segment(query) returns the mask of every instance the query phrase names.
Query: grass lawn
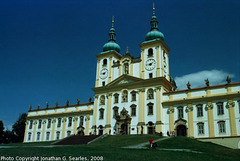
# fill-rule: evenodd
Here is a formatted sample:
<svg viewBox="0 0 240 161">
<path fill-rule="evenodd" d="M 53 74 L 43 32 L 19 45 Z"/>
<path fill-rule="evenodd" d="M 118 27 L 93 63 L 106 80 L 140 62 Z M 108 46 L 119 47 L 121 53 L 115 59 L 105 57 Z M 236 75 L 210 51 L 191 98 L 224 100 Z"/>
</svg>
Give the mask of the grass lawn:
<svg viewBox="0 0 240 161">
<path fill-rule="evenodd" d="M 89 145 L 66 146 L 46 147 L 52 142 L 45 143 L 45 147 L 33 147 L 36 146 L 44 146 L 43 143 L 19 144 L 20 147 L 16 148 L 8 149 L 0 149 L 0 161 L 2 156 L 12 156 L 16 161 L 16 156 L 25 157 L 33 156 L 38 157 L 44 156 L 51 157 L 51 156 L 58 157 L 64 157 L 60 159 L 71 160 L 69 159 L 72 155 L 77 160 L 84 159 L 78 157 L 87 157 L 87 159 L 95 161 L 161 161 L 178 161 L 182 160 L 187 161 L 200 161 L 204 160 L 209 161 L 235 161 L 240 160 L 240 150 L 234 150 L 213 144 L 204 142 L 200 142 L 194 139 L 183 137 L 177 137 L 165 140 L 158 143 L 159 147 L 156 149 L 124 149 L 120 147 L 130 145 L 134 145 L 140 143 L 146 142 L 151 137 L 154 139 L 161 138 L 158 136 L 150 136 L 148 135 L 138 136 L 134 136 L 109 136 L 103 139 L 97 141 Z M 203 152 L 203 153 L 180 152 L 168 151 L 161 151 L 160 148 L 175 149 L 191 149 L 191 150 Z M 90 156 L 98 156 L 100 157 L 93 158 Z M 29 145 L 26 147 L 21 147 L 21 146 Z"/>
</svg>

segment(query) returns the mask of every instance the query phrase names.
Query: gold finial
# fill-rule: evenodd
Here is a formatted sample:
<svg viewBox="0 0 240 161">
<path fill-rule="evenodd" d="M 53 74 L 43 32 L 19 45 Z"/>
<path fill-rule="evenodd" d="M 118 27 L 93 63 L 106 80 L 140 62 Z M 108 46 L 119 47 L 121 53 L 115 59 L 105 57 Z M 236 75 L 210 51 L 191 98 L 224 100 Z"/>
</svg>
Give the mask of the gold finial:
<svg viewBox="0 0 240 161">
<path fill-rule="evenodd" d="M 114 16 L 112 16 L 112 27 L 114 27 Z"/>
<path fill-rule="evenodd" d="M 153 15 L 155 15 L 155 5 L 153 1 Z"/>
</svg>

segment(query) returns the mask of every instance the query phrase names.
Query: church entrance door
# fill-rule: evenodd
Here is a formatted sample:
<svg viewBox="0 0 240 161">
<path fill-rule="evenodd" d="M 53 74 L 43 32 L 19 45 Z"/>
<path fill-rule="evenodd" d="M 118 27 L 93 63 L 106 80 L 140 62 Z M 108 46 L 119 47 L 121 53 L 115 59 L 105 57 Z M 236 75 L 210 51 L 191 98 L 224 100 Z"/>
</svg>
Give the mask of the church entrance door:
<svg viewBox="0 0 240 161">
<path fill-rule="evenodd" d="M 182 125 L 178 125 L 177 128 L 177 136 L 186 136 L 186 126 Z"/>
<path fill-rule="evenodd" d="M 117 134 L 125 135 L 130 134 L 131 120 L 131 119 L 130 115 L 129 115 L 127 110 L 124 107 L 123 109 L 120 113 L 120 115 L 117 115 L 116 118 L 116 130 Z"/>
<path fill-rule="evenodd" d="M 128 126 L 126 124 L 122 124 L 121 126 L 121 130 L 120 133 L 124 135 L 124 134 L 128 134 Z"/>
</svg>

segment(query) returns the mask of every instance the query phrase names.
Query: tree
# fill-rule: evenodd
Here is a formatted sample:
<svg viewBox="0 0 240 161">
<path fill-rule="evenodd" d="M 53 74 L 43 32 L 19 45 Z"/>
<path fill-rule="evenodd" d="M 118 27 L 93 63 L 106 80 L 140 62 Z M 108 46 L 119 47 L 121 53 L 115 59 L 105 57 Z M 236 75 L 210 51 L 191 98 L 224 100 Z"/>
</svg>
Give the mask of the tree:
<svg viewBox="0 0 240 161">
<path fill-rule="evenodd" d="M 8 130 L 6 130 L 5 132 L 4 130 L 3 139 L 3 143 L 5 143 L 5 144 L 14 142 L 15 138 L 16 137 L 12 131 Z"/>
<path fill-rule="evenodd" d="M 0 122 L 0 143 L 4 143 L 3 142 L 4 128 L 3 121 L 1 119 Z"/>
<path fill-rule="evenodd" d="M 20 115 L 17 121 L 16 121 L 12 127 L 13 130 L 12 131 L 15 136 L 16 134 L 16 139 L 15 137 L 14 142 L 23 142 L 25 130 L 25 124 L 27 116 L 27 115 L 28 114 L 24 113 Z"/>
</svg>

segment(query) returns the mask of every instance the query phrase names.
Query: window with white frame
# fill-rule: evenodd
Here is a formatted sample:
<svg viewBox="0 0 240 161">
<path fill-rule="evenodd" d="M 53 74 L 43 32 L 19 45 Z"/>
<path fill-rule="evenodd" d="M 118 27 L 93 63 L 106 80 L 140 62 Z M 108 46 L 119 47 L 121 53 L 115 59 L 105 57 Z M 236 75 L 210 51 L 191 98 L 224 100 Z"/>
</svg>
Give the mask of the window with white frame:
<svg viewBox="0 0 240 161">
<path fill-rule="evenodd" d="M 47 128 L 51 128 L 51 119 L 48 119 L 48 123 Z"/>
<path fill-rule="evenodd" d="M 60 138 L 60 132 L 58 130 L 56 133 L 56 140 L 59 140 Z"/>
<path fill-rule="evenodd" d="M 72 125 L 72 117 L 69 117 L 68 120 L 68 127 L 71 127 Z"/>
<path fill-rule="evenodd" d="M 225 121 L 219 121 L 218 124 L 219 129 L 219 133 L 225 133 L 226 131 L 225 127 L 226 129 L 225 125 Z"/>
<path fill-rule="evenodd" d="M 28 134 L 28 141 L 32 140 L 31 139 L 31 137 L 32 133 L 30 131 Z"/>
<path fill-rule="evenodd" d="M 119 107 L 115 106 L 114 108 L 113 106 L 113 118 L 116 118 L 118 115 L 118 111 Z"/>
<path fill-rule="evenodd" d="M 42 120 L 39 120 L 38 129 L 40 129 L 42 124 Z"/>
<path fill-rule="evenodd" d="M 204 124 L 205 123 L 201 122 L 197 124 L 198 126 L 198 134 L 201 134 L 199 135 L 204 134 Z"/>
<path fill-rule="evenodd" d="M 223 115 L 224 113 L 224 111 L 223 102 L 219 102 L 218 101 L 217 106 L 218 115 Z"/>
<path fill-rule="evenodd" d="M 99 111 L 99 119 L 104 119 L 104 109 L 101 108 Z"/>
<path fill-rule="evenodd" d="M 114 103 L 118 103 L 119 101 L 119 94 L 115 93 L 114 96 Z"/>
<path fill-rule="evenodd" d="M 197 107 L 197 117 L 202 117 L 203 115 L 203 105 L 202 104 L 198 104 Z"/>
<path fill-rule="evenodd" d="M 33 125 L 33 120 L 30 120 L 29 130 L 30 129 L 32 129 Z"/>
<path fill-rule="evenodd" d="M 131 116 L 136 116 L 136 105 L 134 104 L 130 106 L 131 108 Z"/>
<path fill-rule="evenodd" d="M 179 119 L 184 117 L 183 111 L 183 107 L 181 106 L 179 106 L 178 109 L 178 117 Z"/>
<path fill-rule="evenodd" d="M 37 132 L 37 139 L 35 140 L 39 141 L 40 139 L 40 132 Z"/>
<path fill-rule="evenodd" d="M 131 101 L 136 101 L 136 91 L 132 91 L 131 94 L 132 98 Z"/>
<path fill-rule="evenodd" d="M 153 115 L 153 102 L 152 104 L 151 102 L 147 104 L 148 108 L 148 115 Z"/>
<path fill-rule="evenodd" d="M 50 132 L 46 132 L 46 140 L 49 141 L 50 139 Z"/>
<path fill-rule="evenodd" d="M 58 128 L 61 127 L 61 118 L 58 118 L 58 122 L 57 126 Z"/>
</svg>

